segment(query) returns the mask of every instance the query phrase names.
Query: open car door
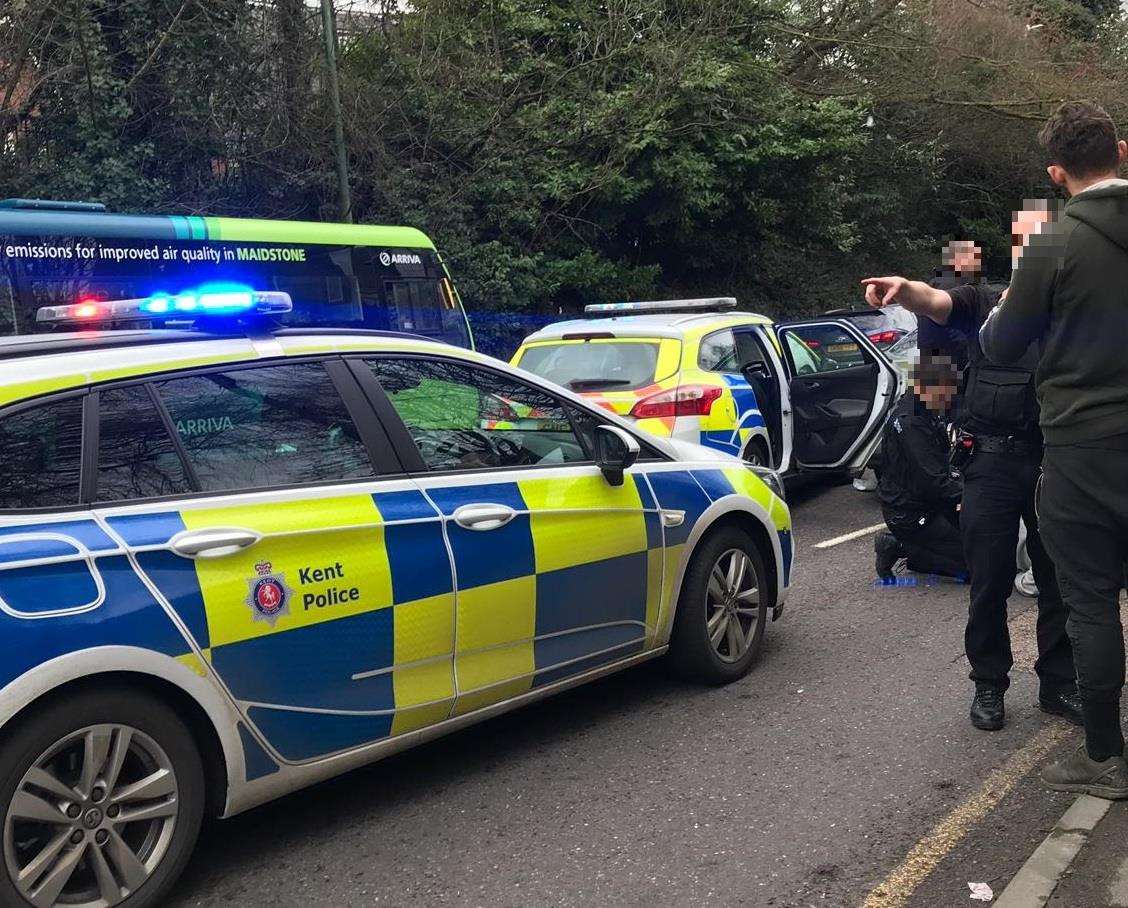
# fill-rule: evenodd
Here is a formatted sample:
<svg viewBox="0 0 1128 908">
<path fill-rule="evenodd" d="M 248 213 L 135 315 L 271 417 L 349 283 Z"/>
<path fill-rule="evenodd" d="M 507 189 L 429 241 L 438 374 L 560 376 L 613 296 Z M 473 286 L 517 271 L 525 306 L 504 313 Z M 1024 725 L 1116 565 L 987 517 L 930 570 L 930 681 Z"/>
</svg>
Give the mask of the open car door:
<svg viewBox="0 0 1128 908">
<path fill-rule="evenodd" d="M 801 471 L 844 470 L 854 473 L 862 471 L 879 443 L 884 420 L 894 404 L 898 382 L 896 370 L 862 331 L 845 321 L 825 319 L 775 325 L 788 373 L 788 393 L 784 408 L 789 412 L 793 437 L 792 469 Z"/>
</svg>

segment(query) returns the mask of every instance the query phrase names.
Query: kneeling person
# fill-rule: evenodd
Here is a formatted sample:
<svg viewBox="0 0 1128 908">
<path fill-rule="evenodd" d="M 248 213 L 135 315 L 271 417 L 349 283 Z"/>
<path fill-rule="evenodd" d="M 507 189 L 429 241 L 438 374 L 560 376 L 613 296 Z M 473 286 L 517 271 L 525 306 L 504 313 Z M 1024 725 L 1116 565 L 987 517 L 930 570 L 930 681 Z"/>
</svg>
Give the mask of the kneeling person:
<svg viewBox="0 0 1128 908">
<path fill-rule="evenodd" d="M 883 431 L 883 468 L 877 492 L 890 533 L 880 534 L 875 541 L 877 575 L 884 581 L 892 581 L 895 562 L 904 557 L 911 571 L 966 579 L 967 574 L 959 531 L 958 510 L 962 492 L 959 480 L 952 473 L 949 463 L 950 444 L 944 419 L 955 397 L 957 377 L 955 367 L 949 356 L 922 354 L 920 363 L 914 366 L 910 389 L 903 395 L 888 418 Z"/>
</svg>

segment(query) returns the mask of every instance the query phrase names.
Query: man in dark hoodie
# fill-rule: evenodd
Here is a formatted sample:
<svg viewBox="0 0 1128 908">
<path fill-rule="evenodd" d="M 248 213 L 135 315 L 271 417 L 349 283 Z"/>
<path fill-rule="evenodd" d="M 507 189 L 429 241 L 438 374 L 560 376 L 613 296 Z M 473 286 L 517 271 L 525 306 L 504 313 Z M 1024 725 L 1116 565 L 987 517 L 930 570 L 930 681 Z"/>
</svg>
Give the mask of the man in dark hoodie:
<svg viewBox="0 0 1128 908">
<path fill-rule="evenodd" d="M 983 326 L 979 337 L 985 354 L 1001 364 L 1018 361 L 1032 341 L 1040 340 L 1043 351 L 1036 375 L 1045 450 L 1039 512 L 1043 540 L 1057 567 L 1060 588 L 1069 611 L 1068 631 L 1073 644 L 1087 743 L 1074 754 L 1048 768 L 1043 779 L 1052 789 L 1120 799 L 1128 797 L 1128 773 L 1120 720 L 1120 697 L 1125 678 L 1125 656 L 1118 600 L 1128 556 L 1128 359 L 1123 348 L 1128 316 L 1128 182 L 1117 176 L 1128 152 L 1107 112 L 1090 102 L 1066 102 L 1053 114 L 1038 137 L 1050 155 L 1049 177 L 1071 196 L 1061 219 L 1031 240 L 1013 276 L 1008 293 Z"/>
</svg>

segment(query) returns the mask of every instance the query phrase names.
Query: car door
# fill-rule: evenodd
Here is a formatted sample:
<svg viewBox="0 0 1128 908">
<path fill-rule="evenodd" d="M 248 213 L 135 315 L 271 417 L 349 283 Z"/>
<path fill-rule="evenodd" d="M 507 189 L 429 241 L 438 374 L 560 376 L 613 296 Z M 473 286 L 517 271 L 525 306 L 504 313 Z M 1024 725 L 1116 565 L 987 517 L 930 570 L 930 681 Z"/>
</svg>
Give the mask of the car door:
<svg viewBox="0 0 1128 908">
<path fill-rule="evenodd" d="M 465 713 L 642 651 L 657 624 L 662 571 L 662 532 L 656 505 L 647 481 L 630 471 L 621 486 L 610 485 L 592 459 L 581 412 L 549 392 L 499 369 L 436 356 L 383 356 L 354 360 L 354 368 L 384 420 L 401 456 L 430 502 L 441 512 L 455 567 L 457 602 L 455 669 L 458 698 L 455 713 Z"/>
<path fill-rule="evenodd" d="M 770 466 L 782 472 L 787 470 L 792 450 L 791 413 L 785 413 L 784 400 L 787 394 L 787 373 L 772 337 L 768 335 L 764 325 L 745 325 L 734 328 L 737 365 L 740 373 L 758 402 L 770 449 Z"/>
<path fill-rule="evenodd" d="M 708 416 L 701 419 L 700 443 L 739 457 L 757 456 L 765 466 L 770 462 L 773 448 L 767 423 L 767 414 L 771 412 L 771 395 L 778 393 L 769 386 L 767 368 L 757 370 L 753 368 L 757 347 L 750 326 L 742 328 L 725 327 L 703 337 L 698 352 L 698 369 L 721 376 L 732 398 L 732 412 L 716 405 Z"/>
<path fill-rule="evenodd" d="M 895 369 L 860 330 L 845 321 L 814 320 L 775 325 L 788 372 L 786 411 L 790 411 L 793 449 L 792 468 L 810 471 L 840 469 L 855 471 L 863 468 L 879 442 L 881 427 L 895 400 L 897 377 Z"/>
<path fill-rule="evenodd" d="M 159 379 L 100 387 L 92 393 L 97 420 L 95 481 L 91 492 L 101 524 L 118 539 L 197 647 L 189 662 L 201 675 L 211 672 L 236 702 L 246 721 L 282 760 L 297 762 L 316 759 L 443 720 L 453 705 L 454 584 L 439 514 L 403 474 L 388 442 L 343 361 L 308 359 L 197 370 Z"/>
</svg>

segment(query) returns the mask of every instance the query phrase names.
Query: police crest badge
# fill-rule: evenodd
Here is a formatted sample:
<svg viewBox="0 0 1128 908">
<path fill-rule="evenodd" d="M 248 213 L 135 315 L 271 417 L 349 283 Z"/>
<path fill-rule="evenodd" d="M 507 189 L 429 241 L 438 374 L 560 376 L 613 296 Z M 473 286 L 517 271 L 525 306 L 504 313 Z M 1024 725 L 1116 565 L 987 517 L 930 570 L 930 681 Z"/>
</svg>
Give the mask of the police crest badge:
<svg viewBox="0 0 1128 908">
<path fill-rule="evenodd" d="M 267 621 L 272 628 L 281 616 L 289 613 L 289 600 L 294 591 L 286 584 L 283 573 L 274 573 L 272 563 L 267 560 L 255 564 L 256 576 L 248 580 L 249 590 L 246 602 L 251 608 L 253 621 Z"/>
</svg>

